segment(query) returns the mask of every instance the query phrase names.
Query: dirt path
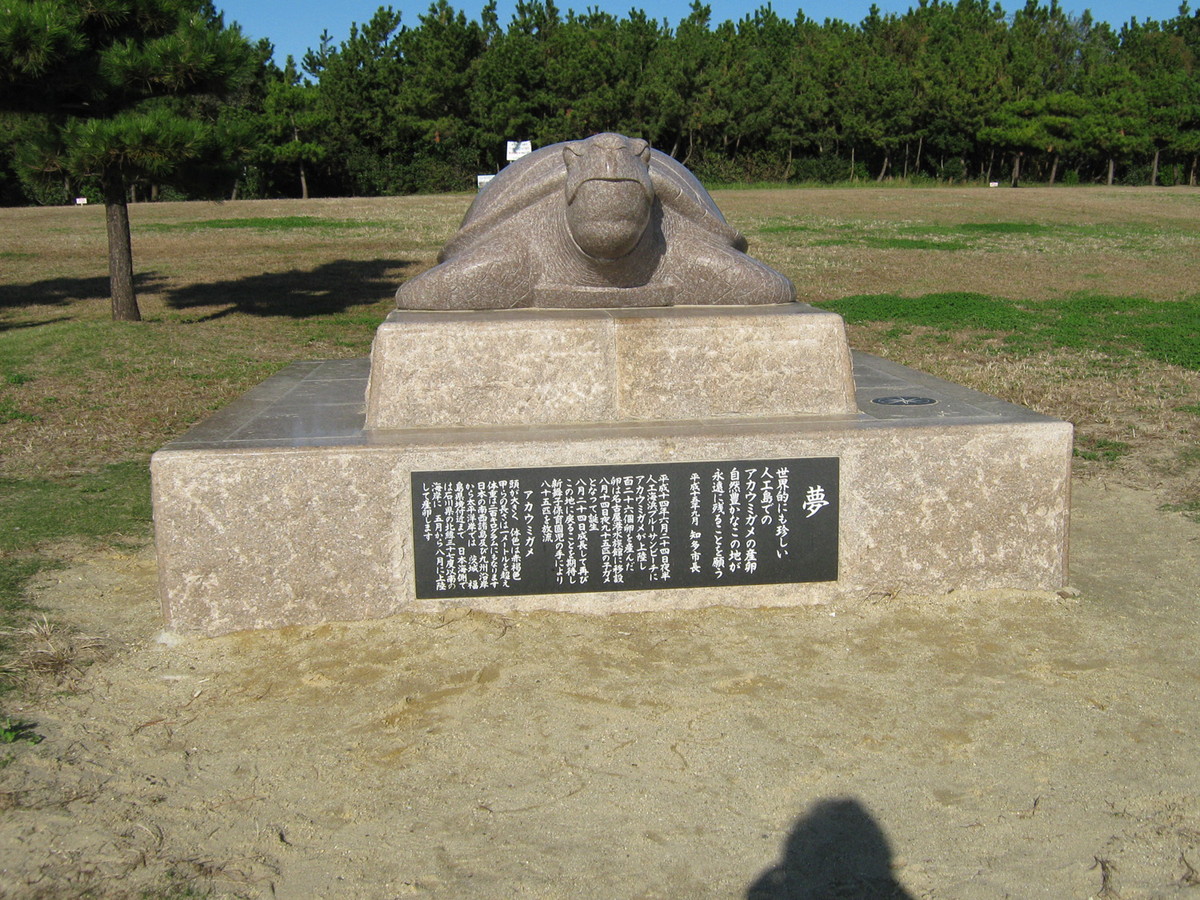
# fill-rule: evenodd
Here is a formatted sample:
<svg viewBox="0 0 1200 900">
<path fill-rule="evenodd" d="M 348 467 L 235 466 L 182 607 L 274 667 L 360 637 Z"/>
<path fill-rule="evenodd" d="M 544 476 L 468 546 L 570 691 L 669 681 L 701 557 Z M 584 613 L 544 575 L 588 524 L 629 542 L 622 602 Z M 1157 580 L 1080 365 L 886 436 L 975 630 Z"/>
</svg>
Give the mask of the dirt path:
<svg viewBox="0 0 1200 900">
<path fill-rule="evenodd" d="M 416 617 L 178 642 L 157 632 L 153 555 L 92 554 L 42 579 L 36 599 L 61 619 L 110 640 L 109 657 L 89 667 L 73 690 L 46 689 L 21 716 L 36 721 L 44 742 L 0 748 L 0 791 L 0 896 L 183 896 L 211 885 L 219 896 L 275 897 L 934 898 L 1155 898 L 1200 896 L 1200 725 L 1196 713 L 1200 690 L 1200 526 L 1159 510 L 1154 495 L 1118 486 L 1076 482 L 1072 554 L 1077 598 L 1032 593 L 883 599 L 852 608 L 686 612 L 590 618 L 553 614 Z"/>
</svg>

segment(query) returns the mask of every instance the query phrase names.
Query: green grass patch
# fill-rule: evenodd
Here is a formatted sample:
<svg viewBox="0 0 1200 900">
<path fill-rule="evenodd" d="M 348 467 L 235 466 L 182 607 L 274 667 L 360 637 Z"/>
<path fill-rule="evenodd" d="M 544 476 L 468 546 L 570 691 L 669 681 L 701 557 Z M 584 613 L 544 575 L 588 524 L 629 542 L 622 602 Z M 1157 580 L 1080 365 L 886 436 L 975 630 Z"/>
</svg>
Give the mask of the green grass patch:
<svg viewBox="0 0 1200 900">
<path fill-rule="evenodd" d="M 35 732 L 36 723 L 15 719 L 5 716 L 0 721 L 0 744 L 13 744 L 20 741 L 36 744 L 42 741 L 43 737 Z"/>
<path fill-rule="evenodd" d="M 798 224 L 773 224 L 763 226 L 757 229 L 757 233 L 762 234 L 781 234 L 808 233 L 822 230 L 814 226 Z"/>
<path fill-rule="evenodd" d="M 906 298 L 893 294 L 863 295 L 849 297 L 820 304 L 839 313 L 849 322 L 889 321 L 910 326 L 920 326 L 950 331 L 966 328 L 994 331 L 1015 331 L 1024 329 L 1029 321 L 1029 313 L 1009 301 L 981 294 L 966 292 L 950 292 Z"/>
<path fill-rule="evenodd" d="M 1130 451 L 1129 445 L 1123 442 L 1085 435 L 1077 435 L 1073 452 L 1076 457 L 1087 460 L 1094 461 L 1113 462 Z"/>
<path fill-rule="evenodd" d="M 1064 231 L 1064 226 L 1053 226 L 1034 223 L 1006 222 L 994 223 L 967 223 L 948 225 L 916 225 L 902 226 L 897 229 L 898 233 L 931 236 L 959 237 L 1004 236 L 1010 235 L 1029 236 L 1060 233 Z"/>
<path fill-rule="evenodd" d="M 1068 239 L 1075 238 L 1112 240 L 1118 241 L 1137 238 L 1160 237 L 1167 235 L 1192 235 L 1192 231 L 1168 226 L 1150 225 L 1128 223 L 1119 225 L 1109 224 L 1051 224 L 1007 222 L 1003 223 L 964 223 L 955 225 L 935 227 L 936 233 L 966 236 L 1039 236 Z"/>
<path fill-rule="evenodd" d="M 869 247 L 878 249 L 921 250 L 954 251 L 968 249 L 973 245 L 968 242 L 948 240 L 935 240 L 918 238 L 898 237 L 893 238 L 866 236 L 861 239 L 862 243 Z"/>
<path fill-rule="evenodd" d="M 904 225 L 881 228 L 873 223 L 845 223 L 820 225 L 794 223 L 785 220 L 769 222 L 755 231 L 762 235 L 814 234 L 840 232 L 836 237 L 820 238 L 811 242 L 812 246 L 838 246 L 855 245 L 878 249 L 956 251 L 986 246 L 986 238 L 1012 236 L 1025 237 L 1064 233 L 1063 227 L 1020 222 L 970 223 L 947 225 Z"/>
<path fill-rule="evenodd" d="M 934 251 L 953 251 L 971 249 L 972 244 L 963 241 L 943 240 L 932 240 L 919 238 L 897 237 L 886 237 L 870 235 L 824 238 L 812 241 L 810 245 L 818 247 L 849 246 L 863 246 L 875 249 Z"/>
<path fill-rule="evenodd" d="M 955 229 L 958 233 L 967 234 L 1008 235 L 1014 234 L 1023 235 L 1035 235 L 1051 233 L 1057 230 L 1057 226 L 1052 226 L 1034 223 L 1006 222 L 998 222 L 994 223 L 966 223 L 956 226 Z"/>
<path fill-rule="evenodd" d="M 1162 511 L 1183 513 L 1184 517 L 1192 521 L 1200 523 L 1200 501 L 1189 501 L 1189 502 L 1166 504 L 1159 507 Z"/>
<path fill-rule="evenodd" d="M 0 251 L 0 259 L 14 260 L 23 259 L 29 259 L 36 258 L 37 254 L 25 252 L 11 251 Z"/>
<path fill-rule="evenodd" d="M 39 418 L 35 415 L 24 411 L 17 406 L 15 402 L 7 398 L 0 398 L 0 424 L 4 424 L 15 421 L 36 422 Z"/>
<path fill-rule="evenodd" d="M 362 229 L 376 227 L 392 227 L 392 223 L 378 221 L 331 219 L 314 216 L 282 216 L 278 217 L 253 217 L 201 220 L 173 223 L 154 223 L 138 224 L 134 230 L 165 232 L 205 230 L 216 229 L 250 229 L 277 232 L 306 229 L 333 230 Z"/>
<path fill-rule="evenodd" d="M 0 627 L 13 630 L 32 608 L 28 594 L 28 583 L 41 572 L 64 568 L 66 562 L 46 554 L 44 542 L 69 537 L 132 536 L 135 531 L 146 532 L 150 519 L 149 486 L 144 462 L 110 465 L 99 471 L 60 480 L 0 478 Z M 35 743 L 41 738 L 32 732 L 32 725 L 7 719 L 0 724 L 0 744 L 24 740 Z M 25 642 L 19 632 L 0 631 L 0 662 L 18 656 Z M 15 679 L 0 680 L 0 695 L 16 688 L 18 683 Z"/>
<path fill-rule="evenodd" d="M 25 591 L 29 580 L 42 571 L 60 567 L 63 563 L 40 553 L 46 542 L 71 538 L 96 538 L 118 536 L 140 537 L 148 532 L 151 516 L 148 466 L 144 460 L 108 465 L 99 471 L 60 479 L 34 479 L 0 478 L 0 621 L 11 626 L 14 613 L 28 609 Z M 6 641 L 0 640 L 0 651 L 6 650 Z"/>
<path fill-rule="evenodd" d="M 843 315 L 851 323 L 882 321 L 946 331 L 969 329 L 1005 334 L 1005 344 L 1014 352 L 1031 353 L 1055 347 L 1100 350 L 1118 357 L 1135 349 L 1156 360 L 1200 371 L 1200 294 L 1180 301 L 1159 301 L 1136 297 L 1118 297 L 1082 294 L 1051 301 L 1017 301 L 975 293 L 953 292 L 907 297 L 891 294 L 853 296 L 820 304 Z"/>
<path fill-rule="evenodd" d="M 151 520 L 148 464 L 140 460 L 109 465 L 98 471 L 61 479 L 30 479 L 0 478 L 0 553 L 9 553 L 30 548 L 39 543 L 71 537 L 99 537 L 117 534 L 144 535 Z"/>
<path fill-rule="evenodd" d="M 1087 224 L 1080 225 L 1021 222 L 985 222 L 981 223 L 881 225 L 877 223 L 844 223 L 840 225 L 813 227 L 771 223 L 757 230 L 760 235 L 776 235 L 800 232 L 842 232 L 844 236 L 815 240 L 812 246 L 835 246 L 852 244 L 877 249 L 935 250 L 945 251 L 971 249 L 994 251 L 1022 246 L 1069 246 L 1083 240 L 1104 241 L 1116 249 L 1142 252 L 1154 248 L 1163 238 L 1194 237 L 1193 232 L 1178 228 L 1137 225 Z"/>
<path fill-rule="evenodd" d="M 200 364 L 207 380 L 252 381 L 263 379 L 280 367 L 278 362 L 259 358 L 239 333 L 237 343 L 222 343 L 222 326 L 217 326 L 203 357 L 191 359 L 196 352 L 194 340 L 169 314 L 160 318 L 149 316 L 138 328 L 117 328 L 104 320 L 54 322 L 41 327 L 15 331 L 6 335 L 12 365 L 20 371 L 35 371 L 38 377 L 50 376 L 85 381 L 99 388 L 137 379 L 149 382 L 160 380 L 165 386 L 183 371 Z"/>
<path fill-rule="evenodd" d="M 12 397 L 0 396 L 0 425 L 15 421 L 34 422 L 38 421 L 38 416 L 22 409 Z M 19 372 L 10 372 L 0 379 L 0 385 L 18 387 L 34 380 L 32 376 Z"/>
</svg>

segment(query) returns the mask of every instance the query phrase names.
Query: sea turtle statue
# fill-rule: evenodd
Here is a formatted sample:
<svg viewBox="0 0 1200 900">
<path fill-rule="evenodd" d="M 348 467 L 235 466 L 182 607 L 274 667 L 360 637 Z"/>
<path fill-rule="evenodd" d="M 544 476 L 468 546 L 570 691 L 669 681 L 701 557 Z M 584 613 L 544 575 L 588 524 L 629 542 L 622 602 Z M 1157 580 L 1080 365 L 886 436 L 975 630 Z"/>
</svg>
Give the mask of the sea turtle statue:
<svg viewBox="0 0 1200 900">
<path fill-rule="evenodd" d="M 768 304 L 794 301 L 794 289 L 788 278 L 745 254 L 747 240 L 726 222 L 706 190 L 684 166 L 640 140 L 605 132 L 580 141 L 549 145 L 511 164 L 483 188 L 469 209 L 459 229 L 439 254 L 437 265 L 405 283 L 396 294 L 399 309 L 496 309 L 520 307 L 633 307 L 642 306 Z"/>
</svg>

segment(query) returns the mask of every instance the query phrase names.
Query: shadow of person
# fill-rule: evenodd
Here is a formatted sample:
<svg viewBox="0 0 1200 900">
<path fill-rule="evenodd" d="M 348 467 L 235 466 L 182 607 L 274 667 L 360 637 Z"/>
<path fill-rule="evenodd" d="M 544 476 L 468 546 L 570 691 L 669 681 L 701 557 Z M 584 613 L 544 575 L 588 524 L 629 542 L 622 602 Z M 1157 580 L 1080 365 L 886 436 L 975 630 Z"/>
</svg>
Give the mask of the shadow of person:
<svg viewBox="0 0 1200 900">
<path fill-rule="evenodd" d="M 747 891 L 746 900 L 914 900 L 911 896 L 891 875 L 891 852 L 886 835 L 860 802 L 849 798 L 821 800 L 796 822 L 787 840 L 781 862 L 761 874 Z"/>
</svg>

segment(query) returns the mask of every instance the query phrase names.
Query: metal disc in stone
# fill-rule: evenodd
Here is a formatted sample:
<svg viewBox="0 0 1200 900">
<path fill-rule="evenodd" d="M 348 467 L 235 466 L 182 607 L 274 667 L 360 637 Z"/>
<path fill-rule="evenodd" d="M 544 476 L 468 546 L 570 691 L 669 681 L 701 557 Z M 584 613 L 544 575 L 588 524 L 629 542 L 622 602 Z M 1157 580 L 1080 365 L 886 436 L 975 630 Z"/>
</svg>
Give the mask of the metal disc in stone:
<svg viewBox="0 0 1200 900">
<path fill-rule="evenodd" d="M 895 395 L 876 398 L 871 401 L 876 404 L 890 406 L 918 406 L 931 405 L 937 402 L 935 398 L 907 395 Z"/>
</svg>

